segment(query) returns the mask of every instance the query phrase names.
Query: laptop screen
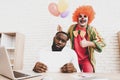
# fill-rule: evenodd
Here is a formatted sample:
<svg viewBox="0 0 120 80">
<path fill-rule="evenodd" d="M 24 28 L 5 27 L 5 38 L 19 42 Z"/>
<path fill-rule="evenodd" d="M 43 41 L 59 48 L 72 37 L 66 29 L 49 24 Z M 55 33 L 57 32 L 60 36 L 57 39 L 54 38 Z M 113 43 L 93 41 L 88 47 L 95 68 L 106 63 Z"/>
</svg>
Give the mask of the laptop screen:
<svg viewBox="0 0 120 80">
<path fill-rule="evenodd" d="M 10 61 L 7 51 L 5 48 L 6 47 L 0 46 L 0 74 L 10 78 L 14 79 L 14 75 L 13 72 Z"/>
<path fill-rule="evenodd" d="M 20 72 L 14 71 L 12 69 L 9 57 L 6 49 L 4 48 L 6 47 L 1 47 L 0 45 L 0 74 L 7 77 L 11 79 L 17 79 L 15 78 L 20 79 L 22 79 L 34 77 L 41 76 L 41 74 L 32 74 L 32 75 Z"/>
</svg>

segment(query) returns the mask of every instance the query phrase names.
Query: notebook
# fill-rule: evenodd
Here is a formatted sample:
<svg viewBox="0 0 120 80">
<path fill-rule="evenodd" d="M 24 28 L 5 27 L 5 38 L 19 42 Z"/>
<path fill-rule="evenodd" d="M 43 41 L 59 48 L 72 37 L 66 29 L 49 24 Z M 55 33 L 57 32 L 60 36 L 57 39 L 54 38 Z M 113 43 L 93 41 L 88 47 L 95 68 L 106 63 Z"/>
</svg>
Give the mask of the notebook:
<svg viewBox="0 0 120 80">
<path fill-rule="evenodd" d="M 43 76 L 39 73 L 35 73 L 34 75 L 34 71 L 32 74 L 24 73 L 17 71 L 13 71 L 12 67 L 11 66 L 10 60 L 8 54 L 8 53 L 4 46 L 0 46 L 0 75 L 2 75 L 11 79 L 16 80 L 22 80 L 28 78 L 40 76 Z M 32 70 L 31 69 L 31 71 L 32 71 Z M 24 71 L 23 70 L 23 72 L 24 72 Z"/>
</svg>

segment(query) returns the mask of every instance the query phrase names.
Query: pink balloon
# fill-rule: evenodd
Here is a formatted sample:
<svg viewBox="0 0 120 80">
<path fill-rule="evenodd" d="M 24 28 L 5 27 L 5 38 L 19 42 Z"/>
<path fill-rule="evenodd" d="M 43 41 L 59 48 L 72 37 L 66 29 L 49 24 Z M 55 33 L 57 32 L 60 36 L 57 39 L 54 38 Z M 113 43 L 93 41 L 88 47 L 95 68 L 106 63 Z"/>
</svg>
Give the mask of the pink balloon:
<svg viewBox="0 0 120 80">
<path fill-rule="evenodd" d="M 58 11 L 58 7 L 56 3 L 50 3 L 48 7 L 48 9 L 51 14 L 55 16 L 59 16 L 60 12 Z"/>
<path fill-rule="evenodd" d="M 62 15 L 59 15 L 63 18 L 65 18 L 69 13 L 68 9 L 67 11 L 66 11 L 60 14 Z"/>
</svg>

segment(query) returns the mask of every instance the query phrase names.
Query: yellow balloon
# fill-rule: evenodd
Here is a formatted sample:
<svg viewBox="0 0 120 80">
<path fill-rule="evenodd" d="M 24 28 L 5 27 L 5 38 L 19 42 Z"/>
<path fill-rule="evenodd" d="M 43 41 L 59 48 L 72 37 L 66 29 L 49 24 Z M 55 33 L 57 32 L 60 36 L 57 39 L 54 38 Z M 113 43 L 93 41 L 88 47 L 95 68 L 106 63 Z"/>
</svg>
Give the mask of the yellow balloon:
<svg viewBox="0 0 120 80">
<path fill-rule="evenodd" d="M 68 7 L 68 0 L 59 0 L 58 3 L 58 9 L 60 13 L 64 12 L 64 10 L 65 12 Z"/>
</svg>

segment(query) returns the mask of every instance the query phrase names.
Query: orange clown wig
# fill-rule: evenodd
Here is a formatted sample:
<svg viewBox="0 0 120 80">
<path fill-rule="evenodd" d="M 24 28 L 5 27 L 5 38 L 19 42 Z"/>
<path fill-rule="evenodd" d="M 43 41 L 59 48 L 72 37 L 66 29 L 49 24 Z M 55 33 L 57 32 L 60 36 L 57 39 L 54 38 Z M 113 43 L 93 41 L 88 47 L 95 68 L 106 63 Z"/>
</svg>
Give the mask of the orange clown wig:
<svg viewBox="0 0 120 80">
<path fill-rule="evenodd" d="M 95 14 L 94 10 L 93 10 L 92 6 L 88 5 L 84 6 L 86 5 L 82 6 L 81 6 L 77 8 L 73 14 L 73 18 L 72 16 L 73 22 L 77 22 L 78 20 L 78 18 L 80 14 L 86 14 L 84 15 L 88 16 L 88 24 L 90 24 L 94 18 Z"/>
</svg>

